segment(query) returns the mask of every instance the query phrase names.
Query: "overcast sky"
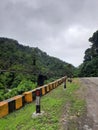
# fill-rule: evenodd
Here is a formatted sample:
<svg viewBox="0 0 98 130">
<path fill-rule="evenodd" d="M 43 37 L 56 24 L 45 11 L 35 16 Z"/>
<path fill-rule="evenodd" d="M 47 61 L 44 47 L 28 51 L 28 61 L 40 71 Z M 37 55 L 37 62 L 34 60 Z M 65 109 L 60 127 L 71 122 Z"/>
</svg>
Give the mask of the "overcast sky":
<svg viewBox="0 0 98 130">
<path fill-rule="evenodd" d="M 89 37 L 91 37 L 94 32 L 98 29 L 98 0 L 1 0 L 0 3 L 0 37 L 5 37 L 12 38 L 16 40 L 21 44 L 26 45 L 33 47 L 37 47 L 48 54 L 48 55 L 56 57 L 61 59 L 62 60 L 72 64 L 76 66 L 80 65 L 83 61 L 84 53 L 87 48 L 92 44 L 88 42 Z"/>
</svg>

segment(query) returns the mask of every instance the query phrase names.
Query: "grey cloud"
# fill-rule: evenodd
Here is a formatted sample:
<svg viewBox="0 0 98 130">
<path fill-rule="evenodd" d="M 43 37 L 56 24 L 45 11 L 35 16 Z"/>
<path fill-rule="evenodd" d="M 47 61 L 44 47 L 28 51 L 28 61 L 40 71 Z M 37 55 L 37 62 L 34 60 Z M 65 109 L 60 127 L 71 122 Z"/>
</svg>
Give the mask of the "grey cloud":
<svg viewBox="0 0 98 130">
<path fill-rule="evenodd" d="M 48 53 L 48 54 L 59 57 L 59 58 L 67 60 L 75 65 L 79 65 L 80 61 L 82 62 L 83 58 L 83 54 L 85 50 L 89 45 L 88 40 L 89 36 L 91 36 L 93 32 L 97 30 L 97 24 L 98 18 L 97 14 L 98 10 L 97 5 L 98 7 L 98 1 L 96 0 L 91 1 L 87 0 L 35 0 L 2 0 L 0 4 L 0 36 L 10 37 L 14 38 L 23 44 L 33 46 L 37 46 Z M 80 59 L 78 63 L 73 60 L 74 58 L 78 60 L 80 56 Z M 80 50 L 81 54 L 77 55 L 78 50 Z"/>
</svg>

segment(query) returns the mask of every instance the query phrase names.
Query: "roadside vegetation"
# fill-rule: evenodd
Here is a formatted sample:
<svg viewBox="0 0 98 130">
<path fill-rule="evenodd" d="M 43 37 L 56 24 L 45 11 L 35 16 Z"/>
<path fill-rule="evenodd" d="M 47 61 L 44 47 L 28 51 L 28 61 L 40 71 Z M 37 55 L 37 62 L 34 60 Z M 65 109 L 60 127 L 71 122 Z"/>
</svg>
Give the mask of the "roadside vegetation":
<svg viewBox="0 0 98 130">
<path fill-rule="evenodd" d="M 18 41 L 12 39 L 6 38 L 2 38 L 1 36 L 0 41 L 0 101 L 1 101 L 14 96 L 18 94 L 22 94 L 22 92 L 24 92 L 33 89 L 31 88 L 36 88 L 38 77 L 40 74 L 44 76 L 45 78 L 45 84 L 49 82 L 53 81 L 66 75 L 69 76 L 69 75 L 73 75 L 76 68 L 72 65 L 65 62 L 55 57 L 50 56 L 45 52 L 42 51 L 38 48 L 31 47 L 27 46 L 24 46 L 18 43 Z M 28 86 L 26 85 L 27 83 L 28 85 Z M 33 85 L 33 86 L 31 85 L 32 83 Z"/>
<path fill-rule="evenodd" d="M 80 119 L 85 111 L 85 101 L 81 98 L 79 93 L 78 92 L 80 88 L 80 85 L 78 79 L 74 79 L 72 83 L 67 82 L 67 87 L 68 88 L 64 89 L 63 85 L 60 86 L 52 91 L 41 98 L 41 110 L 44 111 L 44 114 L 40 116 L 36 117 L 32 117 L 32 116 L 35 111 L 35 102 L 26 105 L 22 108 L 19 110 L 12 113 L 5 117 L 0 119 L 0 130 L 64 130 L 68 130 L 64 128 L 67 128 L 68 126 L 69 130 L 73 130 L 71 129 L 77 130 L 77 124 L 78 119 Z"/>
<path fill-rule="evenodd" d="M 84 61 L 79 67 L 78 69 L 78 73 L 79 77 L 98 77 L 98 29 L 97 31 L 93 33 L 92 37 L 89 38 L 89 41 L 91 44 L 89 48 L 85 50 Z"/>
</svg>

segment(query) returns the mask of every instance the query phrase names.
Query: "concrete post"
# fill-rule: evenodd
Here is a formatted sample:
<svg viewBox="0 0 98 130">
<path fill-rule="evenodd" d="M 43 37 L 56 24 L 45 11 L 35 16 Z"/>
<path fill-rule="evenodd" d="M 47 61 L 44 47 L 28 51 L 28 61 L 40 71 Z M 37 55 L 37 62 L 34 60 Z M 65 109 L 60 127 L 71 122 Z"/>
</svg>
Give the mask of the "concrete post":
<svg viewBox="0 0 98 130">
<path fill-rule="evenodd" d="M 40 89 L 38 89 L 40 88 L 36 89 L 36 113 L 40 113 L 41 112 L 40 107 Z"/>
<path fill-rule="evenodd" d="M 64 89 L 66 89 L 66 79 L 64 79 Z"/>
</svg>

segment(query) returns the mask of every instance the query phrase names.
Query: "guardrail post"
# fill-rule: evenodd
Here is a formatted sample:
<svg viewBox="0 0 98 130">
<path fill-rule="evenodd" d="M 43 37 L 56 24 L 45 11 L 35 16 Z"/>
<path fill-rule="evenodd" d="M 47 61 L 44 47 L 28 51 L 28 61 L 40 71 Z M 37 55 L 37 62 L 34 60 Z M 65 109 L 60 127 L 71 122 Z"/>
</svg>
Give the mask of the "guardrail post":
<svg viewBox="0 0 98 130">
<path fill-rule="evenodd" d="M 38 89 L 40 88 L 36 89 L 36 113 L 40 113 L 41 112 L 40 107 L 40 89 Z"/>
<path fill-rule="evenodd" d="M 66 79 L 64 79 L 64 90 L 66 87 Z"/>
</svg>

